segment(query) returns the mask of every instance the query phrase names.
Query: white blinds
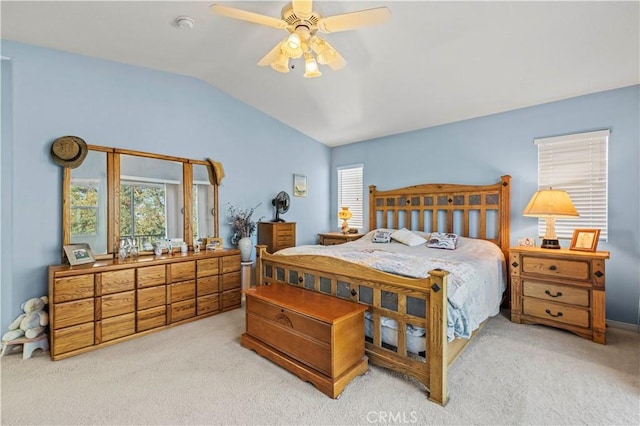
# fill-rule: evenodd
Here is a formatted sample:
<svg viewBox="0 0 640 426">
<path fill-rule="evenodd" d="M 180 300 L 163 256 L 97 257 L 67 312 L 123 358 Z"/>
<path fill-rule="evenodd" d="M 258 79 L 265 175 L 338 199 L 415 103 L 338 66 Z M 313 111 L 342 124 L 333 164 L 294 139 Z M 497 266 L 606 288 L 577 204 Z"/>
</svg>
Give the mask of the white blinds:
<svg viewBox="0 0 640 426">
<path fill-rule="evenodd" d="M 567 190 L 580 216 L 577 218 L 556 220 L 556 232 L 559 238 L 572 238 L 574 228 L 595 228 L 600 229 L 600 239 L 607 240 L 607 184 L 608 166 L 607 168 L 609 130 L 591 132 L 539 139 L 535 139 L 534 144 L 538 145 L 538 189 L 546 189 L 550 188 Z M 544 235 L 545 229 L 544 219 L 539 219 L 538 227 L 540 236 Z"/>
<path fill-rule="evenodd" d="M 338 168 L 338 210 L 342 207 L 348 207 L 353 216 L 348 222 L 351 228 L 363 228 L 363 165 L 353 165 Z M 337 210 L 335 213 L 338 226 L 342 223 L 337 217 Z"/>
</svg>

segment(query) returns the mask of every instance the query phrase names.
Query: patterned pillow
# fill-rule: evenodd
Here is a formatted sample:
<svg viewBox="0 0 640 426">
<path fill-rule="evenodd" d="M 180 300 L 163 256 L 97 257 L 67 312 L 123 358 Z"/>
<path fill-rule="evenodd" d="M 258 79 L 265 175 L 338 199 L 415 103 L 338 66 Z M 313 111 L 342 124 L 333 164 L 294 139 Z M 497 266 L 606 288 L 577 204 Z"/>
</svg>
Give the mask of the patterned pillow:
<svg viewBox="0 0 640 426">
<path fill-rule="evenodd" d="M 372 241 L 374 243 L 389 243 L 391 240 L 391 235 L 392 231 L 386 230 L 376 230 L 373 236 Z"/>
<path fill-rule="evenodd" d="M 453 250 L 456 248 L 457 241 L 458 239 L 458 235 L 453 233 L 432 233 L 427 243 L 427 247 L 434 248 Z"/>
<path fill-rule="evenodd" d="M 405 228 L 396 231 L 391 234 L 391 238 L 399 242 L 409 246 L 417 246 L 426 243 L 427 240 Z"/>
</svg>

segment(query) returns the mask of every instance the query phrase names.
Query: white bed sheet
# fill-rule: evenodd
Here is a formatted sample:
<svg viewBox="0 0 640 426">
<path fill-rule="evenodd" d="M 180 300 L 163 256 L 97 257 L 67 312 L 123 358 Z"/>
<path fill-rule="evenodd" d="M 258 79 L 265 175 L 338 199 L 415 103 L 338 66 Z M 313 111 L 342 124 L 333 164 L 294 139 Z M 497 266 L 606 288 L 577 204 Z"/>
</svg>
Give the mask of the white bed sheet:
<svg viewBox="0 0 640 426">
<path fill-rule="evenodd" d="M 484 320 L 499 313 L 502 296 L 506 288 L 506 272 L 504 255 L 499 247 L 489 241 L 460 237 L 455 250 L 428 248 L 425 244 L 413 247 L 408 246 L 393 240 L 388 243 L 372 243 L 374 230 L 355 241 L 335 246 L 305 245 L 280 250 L 277 254 L 282 255 L 310 254 L 332 256 L 387 272 L 417 278 L 427 277 L 430 270 L 440 268 L 449 271 L 448 302 L 448 340 L 452 341 L 455 337 L 468 338 Z M 424 351 L 424 329 L 410 327 L 407 331 L 408 350 L 415 353 Z M 397 324 L 391 318 L 382 318 L 382 339 L 386 343 L 397 347 Z M 366 321 L 367 334 L 371 336 L 371 320 Z M 428 240 L 429 233 L 412 231 Z"/>
</svg>

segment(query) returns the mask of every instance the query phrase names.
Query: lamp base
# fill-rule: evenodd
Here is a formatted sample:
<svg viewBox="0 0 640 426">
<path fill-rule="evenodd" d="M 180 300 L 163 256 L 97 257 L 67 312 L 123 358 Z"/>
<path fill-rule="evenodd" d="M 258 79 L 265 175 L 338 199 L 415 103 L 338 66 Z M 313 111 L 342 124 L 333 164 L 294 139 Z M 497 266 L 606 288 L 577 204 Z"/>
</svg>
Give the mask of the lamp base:
<svg viewBox="0 0 640 426">
<path fill-rule="evenodd" d="M 558 239 L 543 239 L 542 241 L 541 248 L 552 249 L 560 249 L 561 247 Z"/>
</svg>

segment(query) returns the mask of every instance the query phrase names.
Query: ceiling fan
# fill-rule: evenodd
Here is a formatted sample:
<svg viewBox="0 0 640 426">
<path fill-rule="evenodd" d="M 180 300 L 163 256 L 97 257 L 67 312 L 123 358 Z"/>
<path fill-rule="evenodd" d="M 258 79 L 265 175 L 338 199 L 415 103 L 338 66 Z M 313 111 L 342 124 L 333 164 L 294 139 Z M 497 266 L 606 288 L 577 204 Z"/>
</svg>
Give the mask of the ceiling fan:
<svg viewBox="0 0 640 426">
<path fill-rule="evenodd" d="M 311 78 L 321 76 L 318 64 L 326 65 L 336 71 L 346 66 L 346 60 L 325 40 L 317 35 L 318 32 L 328 33 L 351 30 L 366 26 L 384 23 L 392 14 L 387 6 L 324 17 L 321 13 L 314 9 L 312 0 L 294 0 L 284 6 L 281 13 L 281 18 L 272 17 L 218 4 L 211 5 L 212 12 L 223 16 L 285 30 L 290 33 L 287 38 L 278 44 L 258 62 L 259 67 L 269 65 L 275 70 L 284 73 L 289 72 L 289 59 L 304 57 L 305 63 L 305 72 L 304 77 Z"/>
</svg>

